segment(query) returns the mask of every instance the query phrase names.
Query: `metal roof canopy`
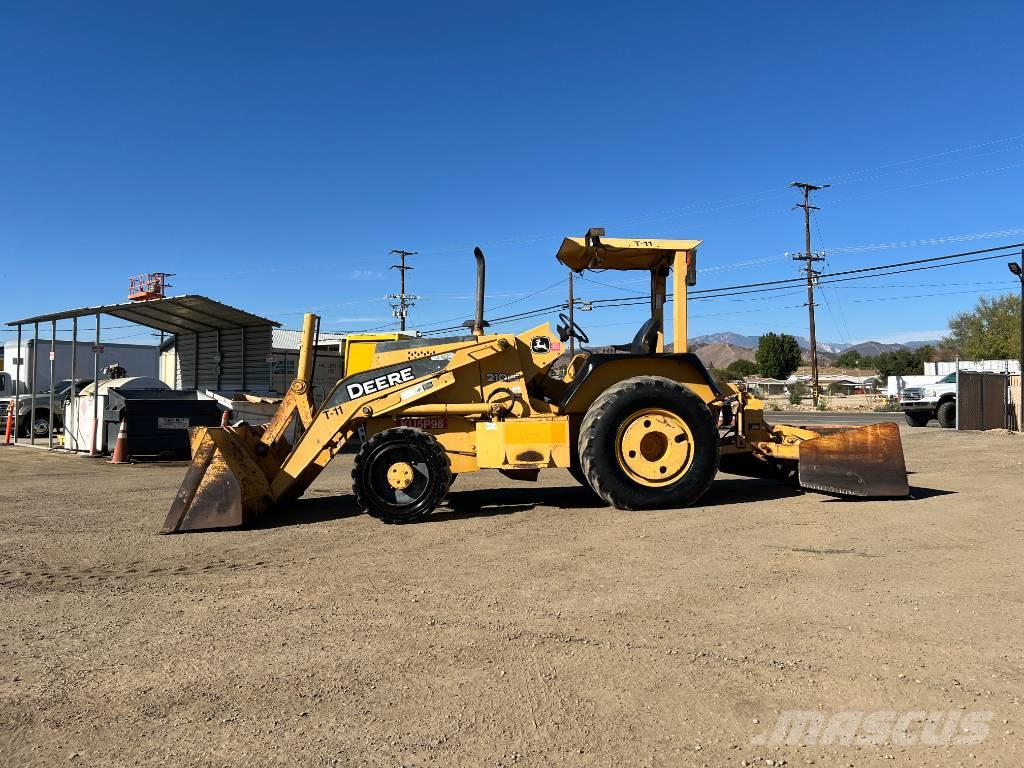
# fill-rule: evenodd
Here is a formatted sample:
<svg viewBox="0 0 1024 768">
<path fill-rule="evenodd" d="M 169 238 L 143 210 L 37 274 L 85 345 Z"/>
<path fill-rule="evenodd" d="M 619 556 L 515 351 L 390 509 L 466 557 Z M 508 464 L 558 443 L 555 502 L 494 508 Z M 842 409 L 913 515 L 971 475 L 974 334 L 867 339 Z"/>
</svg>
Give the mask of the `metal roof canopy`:
<svg viewBox="0 0 1024 768">
<path fill-rule="evenodd" d="M 171 333 L 199 333 L 204 331 L 225 330 L 255 326 L 267 326 L 280 327 L 280 323 L 268 319 L 199 295 L 185 295 L 176 297 L 72 309 L 8 322 L 7 326 L 15 326 L 68 319 L 92 315 L 105 314 L 136 324 Z"/>
</svg>

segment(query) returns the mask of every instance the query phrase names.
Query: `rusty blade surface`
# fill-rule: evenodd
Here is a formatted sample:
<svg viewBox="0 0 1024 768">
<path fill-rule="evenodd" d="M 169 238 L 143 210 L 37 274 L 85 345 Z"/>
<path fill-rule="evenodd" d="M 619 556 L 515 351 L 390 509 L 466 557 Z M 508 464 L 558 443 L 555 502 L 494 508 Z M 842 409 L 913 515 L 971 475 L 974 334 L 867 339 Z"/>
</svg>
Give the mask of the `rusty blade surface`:
<svg viewBox="0 0 1024 768">
<path fill-rule="evenodd" d="M 238 527 L 265 511 L 271 502 L 267 479 L 244 443 L 236 437 L 230 428 L 198 428 L 192 436 L 193 459 L 160 532 L 164 534 L 191 531 Z"/>
<path fill-rule="evenodd" d="M 888 422 L 822 436 L 800 443 L 799 480 L 801 487 L 829 494 L 864 497 L 892 498 L 909 496 L 909 489 L 905 461 L 898 425 Z"/>
</svg>

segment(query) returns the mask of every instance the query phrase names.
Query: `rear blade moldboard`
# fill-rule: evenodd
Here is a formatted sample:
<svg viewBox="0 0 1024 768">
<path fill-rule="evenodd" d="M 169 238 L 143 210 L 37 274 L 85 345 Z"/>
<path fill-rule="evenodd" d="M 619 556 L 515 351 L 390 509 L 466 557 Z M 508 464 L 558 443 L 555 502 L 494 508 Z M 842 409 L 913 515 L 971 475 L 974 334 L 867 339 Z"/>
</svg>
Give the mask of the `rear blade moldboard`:
<svg viewBox="0 0 1024 768">
<path fill-rule="evenodd" d="M 887 498 L 909 496 L 909 487 L 899 430 L 895 423 L 888 422 L 830 434 L 800 443 L 799 480 L 801 487 L 829 494 L 862 497 Z"/>
</svg>

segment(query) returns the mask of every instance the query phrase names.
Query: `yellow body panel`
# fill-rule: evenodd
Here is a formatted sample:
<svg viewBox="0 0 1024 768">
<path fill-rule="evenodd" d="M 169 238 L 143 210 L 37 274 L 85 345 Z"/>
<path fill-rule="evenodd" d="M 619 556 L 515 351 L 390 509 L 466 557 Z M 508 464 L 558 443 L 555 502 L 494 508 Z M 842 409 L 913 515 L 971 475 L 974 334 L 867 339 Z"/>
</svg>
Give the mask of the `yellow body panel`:
<svg viewBox="0 0 1024 768">
<path fill-rule="evenodd" d="M 501 422 L 481 422 L 476 425 L 477 463 L 480 468 L 499 468 L 513 469 L 559 467 L 569 467 L 569 421 L 565 417 L 553 419 L 519 419 Z"/>
<path fill-rule="evenodd" d="M 345 338 L 344 349 L 344 367 L 343 376 L 346 377 L 372 368 L 376 344 L 383 341 L 394 341 L 402 338 L 402 334 L 395 332 L 390 333 L 377 333 L 351 334 Z"/>
</svg>

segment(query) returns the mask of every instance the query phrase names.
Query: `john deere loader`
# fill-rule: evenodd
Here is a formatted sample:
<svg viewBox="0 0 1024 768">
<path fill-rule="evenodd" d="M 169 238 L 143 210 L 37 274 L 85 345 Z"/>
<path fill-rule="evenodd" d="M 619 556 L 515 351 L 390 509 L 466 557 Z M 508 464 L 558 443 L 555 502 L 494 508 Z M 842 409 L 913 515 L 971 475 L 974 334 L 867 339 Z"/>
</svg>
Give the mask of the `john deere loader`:
<svg viewBox="0 0 1024 768">
<path fill-rule="evenodd" d="M 639 271 L 650 277 L 650 316 L 638 330 L 626 355 L 581 351 L 572 357 L 561 379 L 549 373 L 570 337 L 585 347 L 587 334 L 563 313 L 555 331 L 546 323 L 518 333 L 487 333 L 484 312 L 484 255 L 477 248 L 477 306 L 466 335 L 443 338 L 412 338 L 375 342 L 372 355 L 362 355 L 317 409 L 311 397 L 313 315 L 306 316 L 297 376 L 271 423 L 256 427 L 243 422 L 220 428 L 197 427 L 191 434 L 192 462 L 160 532 L 164 533 L 241 526 L 272 510 L 285 514 L 348 441 L 360 440 L 352 474 L 354 496 L 361 509 L 389 524 L 421 521 L 442 503 L 456 475 L 490 469 L 517 480 L 535 480 L 540 472 L 562 467 L 606 502 L 619 509 L 683 508 L 700 500 L 721 468 L 733 473 L 795 481 L 807 489 L 840 496 L 901 497 L 909 492 L 899 430 L 890 423 L 822 435 L 810 430 L 767 423 L 761 402 L 741 389 L 721 389 L 695 355 L 686 351 L 687 288 L 696 282 L 696 253 L 701 241 L 605 238 L 602 230 L 591 230 L 585 238 L 565 238 L 556 258 L 571 270 Z M 675 350 L 665 352 L 665 304 L 671 297 Z M 296 421 L 294 444 L 284 437 Z"/>
</svg>

